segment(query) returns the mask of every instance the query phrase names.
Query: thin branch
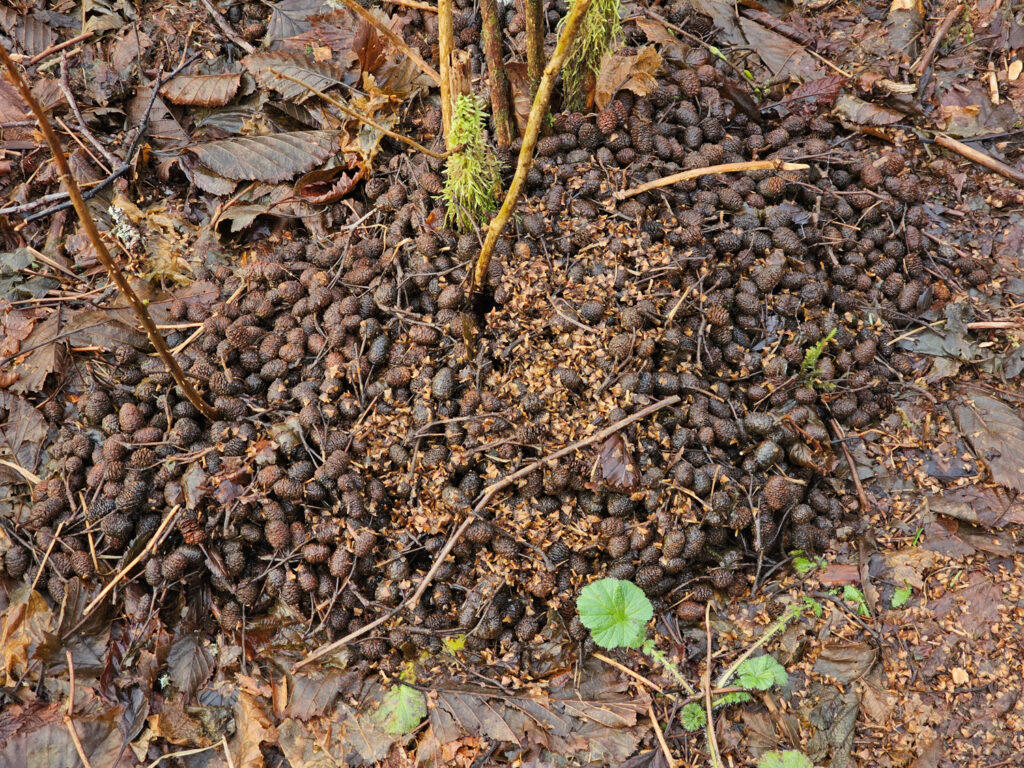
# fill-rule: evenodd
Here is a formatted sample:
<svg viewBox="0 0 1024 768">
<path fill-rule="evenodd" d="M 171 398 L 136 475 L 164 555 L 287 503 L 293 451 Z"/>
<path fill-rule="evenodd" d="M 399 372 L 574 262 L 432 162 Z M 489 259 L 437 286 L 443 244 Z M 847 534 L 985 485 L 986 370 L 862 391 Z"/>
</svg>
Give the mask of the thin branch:
<svg viewBox="0 0 1024 768">
<path fill-rule="evenodd" d="M 592 656 L 618 669 L 643 685 L 650 688 L 658 693 L 663 693 L 663 688 L 657 684 L 615 660 L 599 652 L 594 652 Z"/>
<path fill-rule="evenodd" d="M 121 160 L 110 152 L 106 147 L 101 144 L 86 124 L 79 107 L 70 88 L 69 75 L 66 55 L 62 54 L 60 60 L 60 77 L 58 85 L 77 122 L 79 128 L 86 140 L 103 156 L 111 170 L 121 165 Z"/>
<path fill-rule="evenodd" d="M 53 45 L 28 59 L 25 63 L 26 67 L 31 66 L 53 54 L 92 37 L 95 33 L 92 31 L 88 31 L 57 44 Z"/>
<path fill-rule="evenodd" d="M 859 477 L 853 457 L 846 444 L 845 436 L 842 429 L 836 420 L 832 418 L 831 423 L 838 442 L 850 469 L 852 479 L 861 508 L 861 514 L 866 515 L 870 513 L 871 506 L 862 483 Z"/>
<path fill-rule="evenodd" d="M 495 140 L 499 147 L 509 147 L 513 137 L 513 121 L 510 108 L 509 89 L 509 82 L 504 63 L 501 30 L 498 13 L 497 0 L 481 0 L 480 5 L 482 20 L 482 37 L 484 54 L 488 71 L 488 81 L 495 135 Z"/>
<path fill-rule="evenodd" d="M 936 134 L 934 141 L 941 146 L 959 154 L 971 161 L 1002 175 L 1012 180 L 1018 184 L 1024 186 L 1024 172 L 1010 166 L 979 150 L 973 148 L 944 134 Z"/>
<path fill-rule="evenodd" d="M 242 48 L 245 52 L 250 54 L 254 53 L 256 49 L 249 43 L 238 36 L 224 17 L 213 5 L 209 0 L 201 0 L 202 4 L 225 36 L 238 47 Z"/>
<path fill-rule="evenodd" d="M 709 601 L 705 606 L 706 656 L 706 665 L 702 677 L 702 684 L 707 721 L 706 726 L 709 752 L 713 768 L 719 768 L 723 766 L 715 728 L 711 693 L 712 637 L 710 623 L 710 613 L 711 605 Z"/>
<path fill-rule="evenodd" d="M 399 5 L 431 13 L 438 13 L 438 8 L 433 5 L 415 0 L 382 0 L 382 2 L 393 5 Z"/>
<path fill-rule="evenodd" d="M 938 47 L 945 38 L 957 16 L 963 11 L 963 3 L 957 2 L 939 25 L 923 54 L 915 70 L 918 77 L 922 77 L 928 68 L 935 53 Z"/>
<path fill-rule="evenodd" d="M 532 96 L 535 92 L 542 77 L 545 64 L 544 39 L 544 5 L 543 0 L 525 0 L 525 19 L 527 54 L 527 72 Z"/>
<path fill-rule="evenodd" d="M 454 47 L 453 16 L 453 0 L 438 0 L 438 41 L 440 77 L 440 93 L 443 129 L 445 137 L 446 147 L 450 149 L 450 136 L 454 106 L 454 98 L 450 91 L 451 87 L 450 76 L 451 58 Z"/>
<path fill-rule="evenodd" d="M 377 123 L 368 117 L 360 114 L 346 105 L 342 101 L 299 79 L 272 68 L 269 71 L 276 76 L 299 84 L 340 110 L 347 116 L 361 122 L 391 138 L 405 143 L 417 151 L 437 159 L 446 159 L 450 153 L 439 153 L 431 150 L 410 138 L 395 132 Z"/>
<path fill-rule="evenodd" d="M 657 718 L 654 710 L 652 701 L 648 701 L 648 714 L 651 721 L 651 726 L 655 733 L 664 758 L 669 768 L 676 768 L 676 762 L 672 756 Z"/>
<path fill-rule="evenodd" d="M 430 569 L 420 582 L 415 592 L 386 614 L 341 638 L 321 647 L 293 666 L 293 670 L 297 670 L 328 654 L 332 653 L 384 623 L 407 607 L 416 605 L 437 573 L 445 559 L 457 542 L 495 494 L 521 478 L 535 471 L 546 464 L 581 448 L 604 439 L 632 423 L 680 401 L 679 395 L 671 395 L 619 421 L 587 438 L 575 442 L 526 466 L 488 487 L 474 507 L 437 554 Z"/>
<path fill-rule="evenodd" d="M 441 75 L 429 65 L 425 60 L 388 26 L 364 8 L 355 0 L 341 0 L 347 7 L 364 21 L 372 26 L 415 63 L 437 84 L 441 84 Z"/>
<path fill-rule="evenodd" d="M 83 621 L 127 575 L 134 567 L 155 550 L 164 537 L 170 525 L 177 516 L 180 506 L 175 505 L 166 516 L 141 552 L 122 568 L 89 604 L 85 607 L 82 617 Z"/>
<path fill-rule="evenodd" d="M 789 171 L 804 170 L 808 168 L 807 164 L 786 162 L 779 160 L 758 160 L 727 163 L 684 171 L 641 184 L 633 188 L 612 193 L 616 200 L 623 200 L 651 190 L 656 189 L 679 182 L 699 178 L 703 176 L 724 173 L 743 172 L 753 170 L 774 170 Z"/>
<path fill-rule="evenodd" d="M 5 49 L 0 48 L 0 55 L 15 85 L 39 122 L 41 130 L 51 150 L 63 181 L 89 240 L 95 251 L 98 259 L 106 269 L 111 279 L 123 295 L 138 317 L 147 335 L 185 396 L 200 413 L 210 420 L 216 419 L 218 413 L 206 403 L 188 380 L 170 351 L 143 303 L 128 282 L 120 268 L 107 249 L 71 172 L 59 141 L 42 108 L 32 93 L 27 83 Z"/>
<path fill-rule="evenodd" d="M 492 254 L 497 241 L 511 216 L 533 160 L 533 155 L 543 122 L 548 114 L 550 102 L 557 78 L 592 0 L 577 0 L 570 11 L 552 57 L 545 67 L 531 109 L 518 158 L 516 171 L 499 212 L 489 225 L 483 245 L 475 266 L 472 283 L 473 292 L 478 293 L 483 290 Z"/>
</svg>

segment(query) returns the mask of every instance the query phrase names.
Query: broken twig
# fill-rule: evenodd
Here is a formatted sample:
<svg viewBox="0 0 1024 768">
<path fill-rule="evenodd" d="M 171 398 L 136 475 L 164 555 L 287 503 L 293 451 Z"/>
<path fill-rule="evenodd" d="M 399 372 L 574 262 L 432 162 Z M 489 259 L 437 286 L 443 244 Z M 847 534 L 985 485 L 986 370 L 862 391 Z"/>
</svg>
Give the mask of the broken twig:
<svg viewBox="0 0 1024 768">
<path fill-rule="evenodd" d="M 985 153 L 971 147 L 944 134 L 936 134 L 934 141 L 941 146 L 959 154 L 968 159 L 986 168 L 1002 175 L 1012 180 L 1018 184 L 1024 186 L 1024 173 L 996 159 Z"/>
<path fill-rule="evenodd" d="M 645 183 L 633 188 L 613 193 L 613 197 L 617 200 L 623 200 L 648 191 L 670 185 L 682 181 L 695 179 L 707 175 L 769 169 L 781 171 L 807 170 L 808 165 L 801 163 L 794 163 L 777 160 L 757 160 L 722 164 L 684 171 Z"/>
<path fill-rule="evenodd" d="M 939 25 L 935 33 L 921 57 L 920 61 L 915 70 L 918 77 L 922 77 L 928 68 L 937 49 L 948 33 L 955 19 L 963 10 L 963 3 L 956 3 Z"/>
</svg>

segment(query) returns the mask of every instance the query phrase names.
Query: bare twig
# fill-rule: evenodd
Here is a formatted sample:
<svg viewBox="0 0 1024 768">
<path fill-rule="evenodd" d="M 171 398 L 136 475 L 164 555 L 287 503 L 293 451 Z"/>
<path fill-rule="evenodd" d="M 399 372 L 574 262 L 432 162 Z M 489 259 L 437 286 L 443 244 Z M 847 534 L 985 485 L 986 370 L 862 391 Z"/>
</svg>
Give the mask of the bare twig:
<svg viewBox="0 0 1024 768">
<path fill-rule="evenodd" d="M 489 225 L 481 251 L 475 265 L 472 282 L 472 290 L 478 294 L 484 287 L 491 257 L 498 239 L 511 216 L 533 160 L 533 155 L 543 122 L 547 115 L 556 80 L 592 0 L 577 0 L 570 11 L 552 57 L 545 67 L 531 109 L 518 158 L 516 171 L 499 212 Z"/>
<path fill-rule="evenodd" d="M 49 542 L 41 562 L 30 587 L 30 592 L 34 590 L 40 578 L 44 572 L 47 561 L 58 539 L 66 521 L 62 520 L 58 525 Z"/>
<path fill-rule="evenodd" d="M 224 17 L 213 5 L 209 0 L 200 0 L 209 14 L 223 33 L 228 39 L 247 53 L 251 54 L 255 52 L 255 48 L 249 43 L 238 36 Z"/>
<path fill-rule="evenodd" d="M 659 693 L 663 693 L 663 688 L 657 684 L 615 660 L 599 652 L 594 652 L 592 656 L 618 669 L 643 685 Z"/>
<path fill-rule="evenodd" d="M 543 0 L 525 0 L 525 18 L 527 53 L 527 71 L 532 95 L 534 94 L 540 82 L 545 65 Z"/>
<path fill-rule="evenodd" d="M 508 147 L 512 140 L 514 130 L 509 97 L 509 83 L 504 63 L 501 30 L 498 13 L 497 0 L 481 0 L 480 6 L 482 18 L 482 37 L 484 54 L 488 71 L 488 81 L 495 134 L 495 140 L 499 147 Z"/>
<path fill-rule="evenodd" d="M 808 169 L 808 165 L 801 163 L 794 163 L 777 160 L 756 160 L 722 164 L 684 171 L 647 182 L 631 189 L 614 192 L 613 197 L 617 200 L 623 200 L 648 191 L 670 185 L 682 181 L 690 180 L 713 174 L 743 172 L 753 170 L 763 170 L 792 171 Z"/>
<path fill-rule="evenodd" d="M 60 61 L 60 78 L 58 84 L 63 96 L 71 109 L 80 130 L 87 141 L 103 156 L 111 170 L 121 165 L 121 160 L 114 155 L 101 144 L 86 124 L 76 101 L 70 88 L 69 76 L 66 56 L 62 55 Z"/>
<path fill-rule="evenodd" d="M 410 138 L 392 131 L 369 118 L 357 112 L 340 100 L 335 98 L 319 89 L 297 78 L 272 68 L 268 70 L 277 77 L 294 82 L 304 87 L 340 110 L 347 116 L 361 122 L 391 138 L 403 142 L 417 151 L 437 159 L 445 159 L 450 153 L 439 153 L 431 150 Z"/>
<path fill-rule="evenodd" d="M 928 68 L 935 53 L 938 47 L 946 36 L 957 16 L 959 16 L 963 9 L 963 3 L 956 3 L 939 25 L 923 54 L 915 70 L 918 77 L 922 77 Z"/>
<path fill-rule="evenodd" d="M 869 514 L 871 507 L 870 503 L 858 474 L 854 460 L 846 444 L 844 432 L 838 422 L 832 418 L 831 423 L 838 442 L 848 464 L 851 474 L 851 476 L 861 508 L 861 514 Z"/>
<path fill-rule="evenodd" d="M 84 620 L 128 574 L 134 567 L 155 550 L 164 537 L 170 525 L 177 516 L 180 506 L 174 506 L 166 516 L 141 552 L 119 571 L 91 602 L 87 605 L 82 614 Z"/>
<path fill-rule="evenodd" d="M 1020 185 L 1024 186 L 1024 172 L 1010 166 L 998 160 L 983 152 L 943 134 L 936 134 L 934 141 L 941 146 L 955 152 L 976 163 L 1008 178 Z"/>
<path fill-rule="evenodd" d="M 146 307 L 128 282 L 116 261 L 110 255 L 72 174 L 59 141 L 45 113 L 22 75 L 6 51 L 0 47 L 0 55 L 15 85 L 39 122 L 41 130 L 49 146 L 81 223 L 100 261 L 137 316 L 147 335 L 185 396 L 200 413 L 212 420 L 216 418 L 216 410 L 206 403 L 188 380 L 157 329 Z"/>
<path fill-rule="evenodd" d="M 41 478 L 29 470 L 11 461 L 0 459 L 0 465 L 6 466 L 14 470 L 23 476 L 30 484 L 35 485 L 41 482 Z"/>
<path fill-rule="evenodd" d="M 707 721 L 706 727 L 710 757 L 713 768 L 719 768 L 722 764 L 721 755 L 718 743 L 713 714 L 711 690 L 712 644 L 712 637 L 710 623 L 710 614 L 711 604 L 709 601 L 705 606 L 706 656 L 706 666 L 701 678 Z"/>
<path fill-rule="evenodd" d="M 1024 322 L 1012 320 L 998 320 L 994 321 L 980 321 L 968 323 L 966 326 L 968 330 L 1002 330 L 1015 329 L 1024 327 Z"/>
<path fill-rule="evenodd" d="M 441 84 L 441 75 L 435 70 L 413 49 L 398 35 L 379 19 L 364 8 L 355 0 L 341 0 L 347 7 L 364 21 L 372 26 L 415 63 L 437 84 Z"/>
<path fill-rule="evenodd" d="M 416 0 L 381 0 L 387 4 L 404 6 L 431 13 L 437 13 L 438 9 L 436 6 Z"/>
<path fill-rule="evenodd" d="M 669 768 L 675 768 L 676 762 L 672 756 L 657 718 L 653 706 L 653 702 L 648 701 L 648 714 L 651 721 L 651 726 L 655 733 L 664 758 Z"/>
<path fill-rule="evenodd" d="M 450 78 L 451 57 L 454 49 L 453 14 L 453 0 L 438 0 L 438 36 L 440 93 L 443 129 L 446 143 L 446 147 L 450 149 L 450 134 L 454 107 L 453 96 L 450 92 L 451 85 Z"/>
<path fill-rule="evenodd" d="M 94 35 L 94 31 L 88 31 L 57 44 L 51 46 L 25 61 L 25 66 L 31 66 L 51 55 L 90 38 Z"/>
<path fill-rule="evenodd" d="M 521 478 L 535 471 L 549 462 L 606 438 L 632 423 L 641 419 L 654 412 L 677 403 L 680 399 L 678 395 L 671 395 L 619 421 L 587 438 L 575 442 L 520 469 L 485 489 L 478 502 L 436 555 L 430 569 L 421 580 L 415 592 L 388 613 L 349 634 L 318 649 L 294 665 L 292 669 L 297 670 L 341 648 L 384 623 L 408 606 L 415 606 L 430 584 L 447 556 L 460 538 L 495 494 Z"/>
</svg>

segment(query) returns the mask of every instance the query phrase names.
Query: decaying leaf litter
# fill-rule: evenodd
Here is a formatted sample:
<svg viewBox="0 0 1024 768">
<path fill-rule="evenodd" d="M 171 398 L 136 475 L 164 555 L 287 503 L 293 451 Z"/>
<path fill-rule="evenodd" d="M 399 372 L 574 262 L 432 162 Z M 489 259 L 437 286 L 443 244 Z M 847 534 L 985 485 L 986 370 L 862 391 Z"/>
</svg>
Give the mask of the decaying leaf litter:
<svg viewBox="0 0 1024 768">
<path fill-rule="evenodd" d="M 1013 171 L 1021 25 L 998 4 L 977 9 L 893 7 L 801 9 L 777 17 L 716 2 L 625 9 L 624 44 L 595 73 L 593 113 L 555 115 L 488 277 L 494 308 L 483 317 L 467 310 L 465 288 L 480 239 L 444 230 L 442 160 L 416 153 L 318 95 L 325 90 L 380 126 L 444 152 L 441 112 L 431 77 L 350 9 L 286 0 L 273 6 L 167 4 L 139 16 L 114 3 L 3 14 L 3 29 L 64 140 L 72 169 L 179 360 L 224 420 L 206 424 L 176 393 L 69 213 L 47 154 L 14 91 L 4 84 L 6 303 L 2 310 L 4 635 L 4 760 L 145 764 L 176 751 L 200 763 L 489 762 L 567 755 L 580 764 L 707 763 L 705 740 L 684 733 L 672 680 L 624 652 L 611 660 L 663 689 L 661 694 L 597 657 L 574 609 L 579 588 L 603 574 L 633 580 L 651 596 L 663 649 L 698 683 L 710 628 L 716 669 L 742 654 L 784 606 L 809 599 L 817 607 L 766 647 L 790 670 L 788 690 L 718 714 L 717 748 L 739 764 L 775 750 L 800 749 L 818 764 L 1012 764 L 1021 704 L 1006 683 L 1019 678 L 1019 425 L 1020 189 L 929 143 L 937 129 L 967 139 Z M 421 585 L 439 551 L 486 487 L 577 440 L 587 445 L 535 470 L 481 508 L 419 599 L 332 655 L 295 670 L 317 648 L 390 614 Z M 615 195 L 677 171 L 764 157 L 807 163 L 808 171 L 703 177 L 615 202 Z M 432 11 L 395 5 L 369 11 L 436 67 L 436 18 Z M 479 19 L 469 6 L 455 12 L 456 42 L 479 65 Z M 523 8 L 502 10 L 508 57 L 526 61 Z M 587 437 L 673 397 L 601 442 Z M 529 102 L 529 80 L 513 77 L 513 104 Z M 550 47 L 565 6 L 546 8 Z M 496 156 L 512 168 L 517 144 Z M 94 598 L 117 577 L 111 601 Z"/>
</svg>

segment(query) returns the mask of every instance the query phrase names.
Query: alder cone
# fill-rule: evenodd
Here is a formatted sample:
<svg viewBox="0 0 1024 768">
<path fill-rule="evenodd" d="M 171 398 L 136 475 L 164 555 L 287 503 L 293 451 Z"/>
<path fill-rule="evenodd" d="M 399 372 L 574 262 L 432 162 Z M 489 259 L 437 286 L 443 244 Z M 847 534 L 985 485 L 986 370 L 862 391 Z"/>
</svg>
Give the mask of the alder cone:
<svg viewBox="0 0 1024 768">
<path fill-rule="evenodd" d="M 769 509 L 773 511 L 778 511 L 784 508 L 790 502 L 791 488 L 791 484 L 786 478 L 780 475 L 773 475 L 766 483 L 763 490 L 765 501 Z"/>
</svg>

